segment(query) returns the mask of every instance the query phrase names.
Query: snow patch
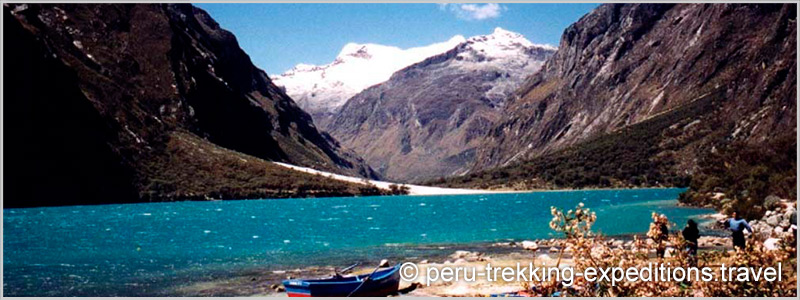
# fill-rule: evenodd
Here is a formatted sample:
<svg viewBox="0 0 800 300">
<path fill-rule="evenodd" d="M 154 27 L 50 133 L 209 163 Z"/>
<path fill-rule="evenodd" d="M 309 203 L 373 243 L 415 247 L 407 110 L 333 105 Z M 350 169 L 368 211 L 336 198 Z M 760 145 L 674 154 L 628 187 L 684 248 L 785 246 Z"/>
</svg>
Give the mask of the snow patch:
<svg viewBox="0 0 800 300">
<path fill-rule="evenodd" d="M 297 171 L 318 175 L 338 180 L 355 183 L 362 183 L 367 182 L 380 188 L 385 189 L 389 189 L 389 186 L 394 184 L 401 185 L 401 184 L 383 181 L 369 180 L 362 178 L 341 175 L 293 165 L 279 162 L 273 162 L 274 164 Z M 480 194 L 503 193 L 502 191 L 496 191 L 469 189 L 444 188 L 405 184 L 405 186 L 409 187 L 409 195 L 455 195 Z"/>
</svg>

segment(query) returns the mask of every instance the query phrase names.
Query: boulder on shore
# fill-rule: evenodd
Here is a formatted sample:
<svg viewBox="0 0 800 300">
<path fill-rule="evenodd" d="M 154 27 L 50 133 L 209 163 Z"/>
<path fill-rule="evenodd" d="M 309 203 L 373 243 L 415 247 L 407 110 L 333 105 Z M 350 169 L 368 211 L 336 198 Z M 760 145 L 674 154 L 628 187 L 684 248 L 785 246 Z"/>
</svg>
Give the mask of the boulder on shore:
<svg viewBox="0 0 800 300">
<path fill-rule="evenodd" d="M 453 252 L 453 254 L 449 257 L 457 261 L 462 260 L 466 262 L 483 261 L 483 253 L 479 252 L 475 252 L 460 250 Z"/>
<path fill-rule="evenodd" d="M 537 243 L 533 241 L 523 241 L 521 244 L 523 249 L 535 251 L 539 249 L 539 247 Z"/>
<path fill-rule="evenodd" d="M 772 211 L 768 211 L 769 218 L 767 216 L 766 223 L 771 226 L 776 226 L 778 225 L 780 221 L 778 216 L 773 214 L 773 212 Z"/>
<path fill-rule="evenodd" d="M 776 238 L 769 238 L 765 240 L 764 245 L 767 250 L 775 250 L 779 248 L 779 244 L 780 240 Z"/>
</svg>

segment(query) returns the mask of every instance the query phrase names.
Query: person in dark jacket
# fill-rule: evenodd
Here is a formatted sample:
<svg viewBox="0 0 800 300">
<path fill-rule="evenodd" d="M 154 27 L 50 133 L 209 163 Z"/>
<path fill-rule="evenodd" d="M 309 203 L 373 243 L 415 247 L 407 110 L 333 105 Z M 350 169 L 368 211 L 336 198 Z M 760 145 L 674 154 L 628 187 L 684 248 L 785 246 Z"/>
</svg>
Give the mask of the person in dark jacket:
<svg viewBox="0 0 800 300">
<path fill-rule="evenodd" d="M 733 245 L 735 249 L 744 249 L 746 245 L 746 241 L 744 235 L 745 228 L 748 232 L 753 233 L 753 231 L 747 221 L 737 216 L 737 212 L 733 212 L 731 218 L 726 222 L 729 229 L 732 233 L 732 237 Z"/>
<path fill-rule="evenodd" d="M 659 230 L 654 241 L 656 242 L 657 246 L 656 250 L 656 254 L 658 258 L 664 258 L 667 246 L 666 243 L 669 237 L 668 220 L 666 216 L 662 214 L 654 223 L 654 224 Z"/>
<path fill-rule="evenodd" d="M 689 219 L 685 228 L 683 229 L 682 234 L 683 237 L 686 242 L 686 249 L 689 255 L 691 263 L 696 266 L 696 259 L 698 247 L 699 232 L 698 225 L 693 219 Z"/>
</svg>

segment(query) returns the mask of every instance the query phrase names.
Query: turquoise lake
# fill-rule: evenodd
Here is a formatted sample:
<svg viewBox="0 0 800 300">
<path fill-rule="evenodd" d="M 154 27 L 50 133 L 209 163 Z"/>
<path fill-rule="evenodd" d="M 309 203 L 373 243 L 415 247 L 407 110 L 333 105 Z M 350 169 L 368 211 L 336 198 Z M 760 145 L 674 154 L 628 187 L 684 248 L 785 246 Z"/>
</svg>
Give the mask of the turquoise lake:
<svg viewBox="0 0 800 300">
<path fill-rule="evenodd" d="M 124 296 L 169 295 L 168 288 L 177 284 L 229 276 L 255 268 L 274 270 L 320 265 L 348 265 L 353 262 L 378 259 L 382 257 L 406 257 L 418 254 L 409 249 L 421 245 L 462 244 L 557 237 L 548 227 L 551 205 L 569 210 L 581 202 L 598 213 L 596 230 L 608 235 L 640 233 L 648 229 L 651 212 L 664 213 L 681 228 L 688 218 L 695 218 L 713 211 L 706 209 L 678 207 L 676 199 L 684 189 L 637 189 L 631 190 L 558 191 L 477 195 L 433 196 L 403 196 L 158 203 L 12 209 L 4 209 L 3 256 L 4 295 L 9 296 Z"/>
</svg>

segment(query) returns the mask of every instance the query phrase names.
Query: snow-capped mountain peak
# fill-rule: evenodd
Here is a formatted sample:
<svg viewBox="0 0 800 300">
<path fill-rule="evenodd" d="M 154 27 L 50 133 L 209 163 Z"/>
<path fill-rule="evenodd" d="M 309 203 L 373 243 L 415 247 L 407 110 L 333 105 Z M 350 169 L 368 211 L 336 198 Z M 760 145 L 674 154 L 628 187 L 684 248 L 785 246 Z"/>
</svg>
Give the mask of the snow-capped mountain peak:
<svg viewBox="0 0 800 300">
<path fill-rule="evenodd" d="M 471 37 L 460 47 L 457 55 L 460 62 L 461 67 L 470 69 L 479 68 L 484 68 L 479 64 L 490 64 L 495 66 L 500 69 L 521 69 L 520 64 L 527 64 L 529 57 L 535 53 L 555 52 L 555 46 L 533 44 L 521 34 L 498 27 L 490 34 L 486 35 L 480 35 Z"/>
<path fill-rule="evenodd" d="M 555 47 L 548 45 L 541 45 L 532 43 L 521 34 L 503 29 L 497 26 L 491 34 L 475 36 L 468 39 L 466 48 L 477 53 L 482 57 L 496 58 L 500 58 L 519 55 L 519 51 L 527 49 L 537 48 L 541 48 L 545 50 L 556 51 Z"/>
<path fill-rule="evenodd" d="M 423 60 L 428 57 L 436 55 L 447 51 L 466 41 L 462 35 L 456 35 L 447 41 L 426 46 L 406 49 L 376 44 L 369 44 L 349 43 L 344 46 L 333 62 L 323 65 L 300 64 L 280 75 L 273 77 L 273 81 L 278 85 L 284 87 L 289 95 L 305 110 L 314 115 L 331 113 L 352 96 L 370 86 L 386 81 L 395 72 L 405 67 Z"/>
<path fill-rule="evenodd" d="M 286 72 L 307 72 L 317 70 L 321 68 L 320 66 L 308 64 L 301 64 L 303 63 L 296 65 L 294 68 Z"/>
<path fill-rule="evenodd" d="M 508 47 L 523 47 L 530 48 L 532 47 L 555 51 L 557 48 L 548 44 L 535 44 L 526 39 L 522 34 L 507 30 L 497 26 L 492 33 L 488 35 L 481 35 L 472 37 L 467 40 L 469 43 L 478 44 L 482 44 L 483 47 L 507 48 Z"/>
<path fill-rule="evenodd" d="M 341 59 L 343 60 L 351 58 L 370 59 L 376 54 L 379 55 L 391 53 L 398 53 L 404 51 L 401 49 L 396 47 L 380 45 L 376 44 L 365 44 L 349 43 L 345 45 L 337 56 L 337 59 Z"/>
<path fill-rule="evenodd" d="M 392 46 L 368 43 L 348 43 L 341 50 L 333 62 L 325 65 L 300 64 L 280 75 L 272 77 L 275 83 L 285 88 L 287 93 L 305 110 L 313 115 L 320 126 L 325 127 L 325 116 L 330 116 L 350 98 L 368 87 L 387 81 L 397 71 L 433 56 L 458 48 L 458 57 L 463 68 L 473 69 L 478 64 L 490 63 L 500 69 L 528 70 L 516 65 L 529 63 L 531 51 L 552 51 L 556 48 L 550 46 L 533 44 L 521 34 L 498 27 L 490 34 L 466 38 L 458 34 L 447 41 L 426 46 L 404 49 Z"/>
</svg>

